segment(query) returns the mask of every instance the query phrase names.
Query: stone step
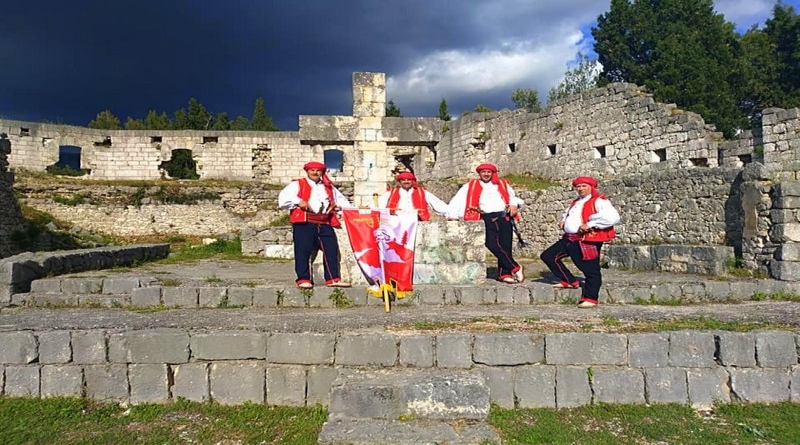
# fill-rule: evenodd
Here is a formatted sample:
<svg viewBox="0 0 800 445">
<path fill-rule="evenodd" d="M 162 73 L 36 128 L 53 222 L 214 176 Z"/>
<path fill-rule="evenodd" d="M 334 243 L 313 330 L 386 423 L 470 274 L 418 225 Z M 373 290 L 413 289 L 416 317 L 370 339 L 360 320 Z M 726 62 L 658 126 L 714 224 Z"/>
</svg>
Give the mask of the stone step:
<svg viewBox="0 0 800 445">
<path fill-rule="evenodd" d="M 301 290 L 293 285 L 245 287 L 223 283 L 205 286 L 163 286 L 152 276 L 136 277 L 90 278 L 74 277 L 52 277 L 32 281 L 30 292 L 13 294 L 7 304 L 15 305 L 92 304 L 104 306 L 164 306 L 185 308 L 210 307 L 334 307 L 336 298 L 345 298 L 357 306 L 382 305 L 381 299 L 366 295 L 366 286 L 338 289 L 319 286 L 310 291 Z M 636 274 L 631 274 L 632 280 L 607 280 L 600 291 L 601 303 L 678 302 L 696 303 L 752 300 L 754 295 L 787 294 L 800 295 L 800 282 L 787 282 L 767 279 L 734 281 L 720 281 L 683 278 L 685 281 L 668 280 L 659 282 L 636 280 Z M 518 305 L 564 303 L 575 303 L 580 296 L 581 289 L 554 289 L 550 283 L 529 280 L 523 283 L 511 285 L 491 281 L 483 284 L 466 286 L 446 285 L 416 285 L 414 296 L 396 301 L 398 305 L 450 305 L 513 304 Z"/>
<path fill-rule="evenodd" d="M 501 443 L 500 437 L 489 425 L 482 421 L 450 421 L 412 420 L 408 421 L 369 419 L 337 419 L 326 422 L 323 426 L 317 443 L 321 445 L 433 445 L 437 444 L 460 445 L 474 445 L 497 444 Z"/>
<path fill-rule="evenodd" d="M 480 420 L 487 418 L 490 409 L 489 388 L 484 377 L 481 373 L 466 371 L 401 369 L 403 370 L 348 370 L 341 373 L 332 385 L 329 412 L 329 419 L 354 418 L 358 419 L 365 418 L 389 420 L 410 419 L 443 420 L 457 420 L 461 419 Z"/>
</svg>

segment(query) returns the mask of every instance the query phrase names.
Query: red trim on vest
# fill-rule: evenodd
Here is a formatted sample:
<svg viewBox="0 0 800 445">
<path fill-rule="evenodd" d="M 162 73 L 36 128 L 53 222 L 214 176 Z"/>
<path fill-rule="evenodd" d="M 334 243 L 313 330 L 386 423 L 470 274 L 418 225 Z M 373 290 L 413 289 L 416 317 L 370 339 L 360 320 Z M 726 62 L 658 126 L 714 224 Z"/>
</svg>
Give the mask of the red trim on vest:
<svg viewBox="0 0 800 445">
<path fill-rule="evenodd" d="M 595 242 L 606 242 L 610 241 L 616 237 L 614 226 L 603 229 L 594 228 L 589 232 L 585 233 L 582 238 L 584 241 Z M 589 221 L 589 217 L 593 214 L 597 213 L 596 206 L 597 198 L 608 199 L 606 195 L 593 195 L 584 205 L 582 209 L 582 221 L 585 225 Z M 577 197 L 570 205 L 568 211 L 581 199 Z"/>
<path fill-rule="evenodd" d="M 298 223 L 305 223 L 309 222 L 309 214 L 304 210 L 297 207 L 290 211 L 290 216 L 289 220 L 291 224 Z M 296 179 L 299 186 L 298 197 L 302 200 L 308 201 L 311 195 L 312 189 L 311 187 L 305 179 Z M 341 224 L 333 211 L 331 214 L 329 222 L 327 223 L 334 227 L 341 227 Z M 335 201 L 332 187 L 326 187 L 326 191 L 330 202 L 334 203 Z M 321 223 L 317 221 L 313 221 L 316 223 Z"/>
<path fill-rule="evenodd" d="M 475 179 L 469 181 L 465 210 L 463 219 L 467 221 L 480 219 L 479 206 L 480 196 L 483 189 L 480 185 L 481 180 Z M 508 189 L 509 181 L 500 178 L 498 185 L 498 190 L 506 206 L 508 206 L 510 201 L 510 195 Z M 514 219 L 519 219 L 519 214 L 517 214 Z"/>
<path fill-rule="evenodd" d="M 428 221 L 430 218 L 430 213 L 428 209 L 428 204 L 425 195 L 423 187 L 412 187 L 412 203 L 418 214 L 419 221 Z M 394 187 L 390 189 L 390 194 L 388 199 L 387 206 L 390 210 L 391 214 L 395 214 L 400 198 L 400 191 L 401 187 Z"/>
</svg>

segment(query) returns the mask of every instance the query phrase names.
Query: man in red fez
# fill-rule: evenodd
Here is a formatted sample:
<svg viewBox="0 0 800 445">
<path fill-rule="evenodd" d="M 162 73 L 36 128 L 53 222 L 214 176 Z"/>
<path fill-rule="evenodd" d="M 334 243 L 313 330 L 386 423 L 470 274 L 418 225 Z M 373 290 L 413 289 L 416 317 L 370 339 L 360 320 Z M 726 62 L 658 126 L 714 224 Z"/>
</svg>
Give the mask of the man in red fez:
<svg viewBox="0 0 800 445">
<path fill-rule="evenodd" d="M 560 288 L 580 288 L 580 282 L 563 263 L 564 258 L 569 257 L 578 269 L 583 273 L 585 280 L 578 306 L 582 308 L 596 307 L 599 303 L 599 292 L 602 282 L 599 253 L 602 245 L 615 237 L 614 225 L 619 222 L 620 216 L 607 197 L 597 191 L 598 183 L 593 177 L 581 176 L 572 181 L 572 185 L 578 196 L 570 204 L 558 224 L 559 229 L 563 230 L 563 236 L 539 256 L 560 282 L 553 287 Z"/>
<path fill-rule="evenodd" d="M 484 220 L 485 226 L 485 245 L 498 260 L 498 280 L 510 284 L 524 282 L 523 267 L 515 261 L 512 254 L 513 240 L 513 225 L 512 218 L 519 219 L 518 211 L 524 204 L 522 200 L 517 197 L 515 192 L 507 180 L 499 179 L 497 166 L 488 163 L 479 165 L 476 169 L 480 179 L 474 179 L 462 186 L 450 202 L 450 217 L 455 218 L 461 217 L 466 221 Z"/>
<path fill-rule="evenodd" d="M 322 162 L 309 162 L 303 166 L 307 177 L 294 180 L 281 191 L 278 198 L 279 207 L 290 211 L 294 248 L 295 271 L 297 276 L 296 282 L 299 288 L 308 289 L 313 287 L 311 262 L 317 250 L 322 250 L 325 285 L 332 287 L 350 287 L 349 283 L 341 281 L 339 264 L 340 256 L 337 237 L 334 228 L 342 227 L 336 215 L 343 207 L 353 207 L 344 195 L 336 188 L 326 174 L 327 168 Z"/>
<path fill-rule="evenodd" d="M 399 186 L 390 188 L 387 192 L 380 196 L 378 203 L 378 208 L 388 208 L 392 214 L 403 212 L 412 212 L 417 214 L 420 221 L 428 221 L 430 218 L 429 205 L 434 212 L 447 218 L 449 210 L 448 204 L 445 203 L 433 194 L 417 184 L 416 176 L 411 172 L 406 171 L 395 175 Z"/>
</svg>

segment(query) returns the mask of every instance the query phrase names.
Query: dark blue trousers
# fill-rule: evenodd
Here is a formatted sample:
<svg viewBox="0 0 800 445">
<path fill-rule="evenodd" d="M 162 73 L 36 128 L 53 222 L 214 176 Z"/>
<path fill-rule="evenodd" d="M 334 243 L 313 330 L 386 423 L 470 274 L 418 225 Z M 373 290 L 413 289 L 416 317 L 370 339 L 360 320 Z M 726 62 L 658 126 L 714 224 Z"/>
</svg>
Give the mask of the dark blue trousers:
<svg viewBox="0 0 800 445">
<path fill-rule="evenodd" d="M 562 260 L 568 256 L 578 269 L 583 273 L 585 280 L 582 291 L 582 298 L 597 301 L 599 300 L 599 291 L 602 284 L 600 261 L 599 257 L 593 260 L 584 260 L 579 241 L 570 241 L 565 238 L 561 238 L 555 243 L 543 252 L 540 257 L 550 270 L 559 280 L 569 283 L 573 283 L 578 280 L 564 264 Z M 597 246 L 598 253 L 604 243 L 590 243 Z"/>
<path fill-rule="evenodd" d="M 514 260 L 512 255 L 513 241 L 513 226 L 508 216 L 503 212 L 483 214 L 482 218 L 485 223 L 485 245 L 490 252 L 497 258 L 498 263 L 498 280 L 512 275 L 512 271 L 519 269 L 519 264 Z"/>
<path fill-rule="evenodd" d="M 317 251 L 322 249 L 324 272 L 324 276 L 326 283 L 340 278 L 340 253 L 336 234 L 333 227 L 327 224 L 295 223 L 292 227 L 294 246 L 295 270 L 297 277 L 297 281 L 306 280 L 313 282 L 313 276 L 311 268 L 311 263 Z"/>
</svg>

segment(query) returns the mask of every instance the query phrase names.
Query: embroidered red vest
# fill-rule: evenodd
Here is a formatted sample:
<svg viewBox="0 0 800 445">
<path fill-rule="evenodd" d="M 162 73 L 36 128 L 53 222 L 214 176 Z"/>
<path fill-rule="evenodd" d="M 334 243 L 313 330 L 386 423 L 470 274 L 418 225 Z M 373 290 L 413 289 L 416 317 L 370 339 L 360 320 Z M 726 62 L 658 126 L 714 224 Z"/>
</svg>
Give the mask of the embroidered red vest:
<svg viewBox="0 0 800 445">
<path fill-rule="evenodd" d="M 585 241 L 594 242 L 606 242 L 610 241 L 616 237 L 614 226 L 603 229 L 598 229 L 596 228 L 591 231 L 584 234 L 582 239 Z M 581 218 L 584 224 L 588 223 L 590 215 L 597 213 L 596 206 L 597 198 L 608 199 L 606 195 L 594 195 L 583 205 Z M 580 198 L 573 200 L 569 207 L 570 210 Z"/>
<path fill-rule="evenodd" d="M 428 221 L 430 218 L 430 213 L 428 209 L 428 204 L 425 195 L 423 187 L 414 187 L 412 190 L 412 202 L 414 207 L 418 213 L 419 221 Z M 401 187 L 394 187 L 390 189 L 390 194 L 388 199 L 387 206 L 390 210 L 392 214 L 394 214 L 400 199 L 400 192 Z"/>
<path fill-rule="evenodd" d="M 479 206 L 480 197 L 482 190 L 481 181 L 477 179 L 473 179 L 468 184 L 468 189 L 464 217 L 462 218 L 466 221 L 480 220 L 480 214 L 478 210 Z M 498 186 L 498 190 L 504 201 L 506 206 L 508 206 L 510 200 L 510 196 L 508 190 L 508 181 L 500 178 Z M 519 214 L 517 214 L 514 219 L 519 219 Z"/>
<path fill-rule="evenodd" d="M 290 211 L 290 215 L 289 219 L 290 223 L 304 223 L 309 222 L 309 213 L 298 207 Z M 297 179 L 299 187 L 298 197 L 302 200 L 308 201 L 311 195 L 312 190 L 311 187 L 305 179 Z M 341 224 L 336 216 L 335 212 L 331 212 L 329 220 L 327 223 L 334 227 L 341 227 Z M 327 194 L 330 202 L 333 204 L 335 201 L 332 187 L 326 187 Z"/>
</svg>

